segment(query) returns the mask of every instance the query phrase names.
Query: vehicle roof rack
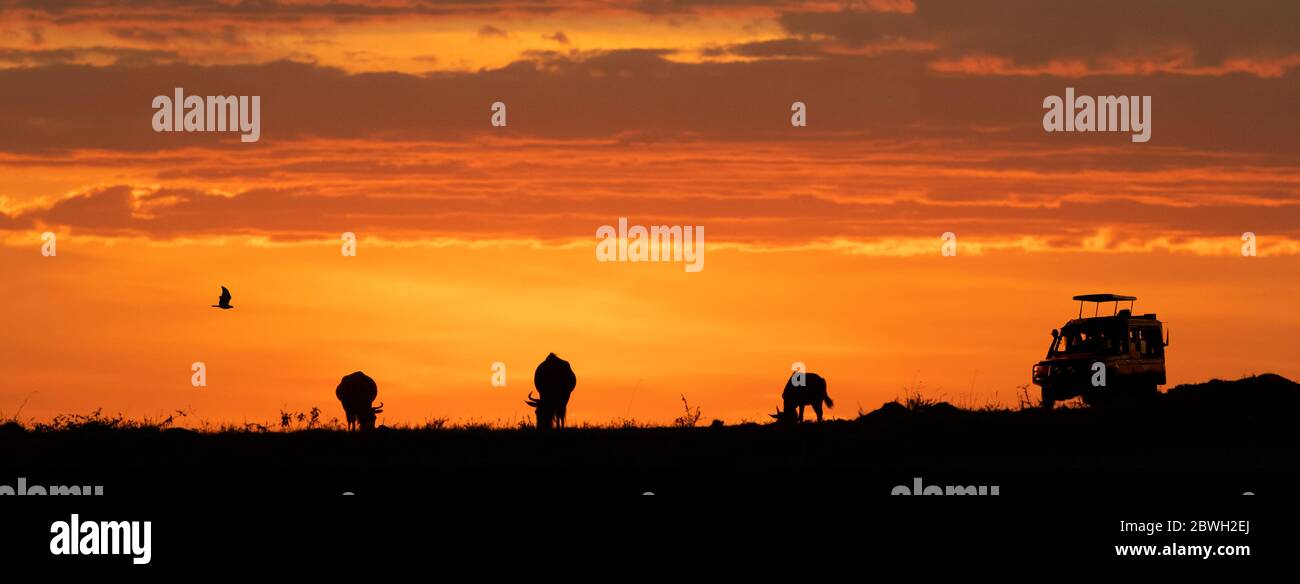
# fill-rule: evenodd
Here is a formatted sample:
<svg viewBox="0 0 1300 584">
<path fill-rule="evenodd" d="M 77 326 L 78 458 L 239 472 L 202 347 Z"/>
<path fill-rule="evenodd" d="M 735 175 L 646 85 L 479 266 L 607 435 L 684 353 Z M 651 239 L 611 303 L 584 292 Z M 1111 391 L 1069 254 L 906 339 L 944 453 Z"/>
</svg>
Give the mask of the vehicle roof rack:
<svg viewBox="0 0 1300 584">
<path fill-rule="evenodd" d="M 1115 304 L 1112 316 L 1117 315 L 1119 310 L 1118 307 L 1119 302 L 1130 302 L 1129 311 L 1131 315 L 1136 296 L 1109 294 L 1086 294 L 1073 296 L 1073 300 L 1080 301 L 1079 318 L 1082 318 L 1083 303 L 1088 302 L 1096 303 L 1094 317 L 1098 316 L 1100 304 L 1107 302 L 1114 302 Z"/>
<path fill-rule="evenodd" d="M 1073 297 L 1073 300 L 1088 302 L 1102 302 L 1125 301 L 1136 301 L 1136 296 L 1130 296 L 1110 294 L 1086 294 L 1084 295 L 1078 295 Z"/>
</svg>

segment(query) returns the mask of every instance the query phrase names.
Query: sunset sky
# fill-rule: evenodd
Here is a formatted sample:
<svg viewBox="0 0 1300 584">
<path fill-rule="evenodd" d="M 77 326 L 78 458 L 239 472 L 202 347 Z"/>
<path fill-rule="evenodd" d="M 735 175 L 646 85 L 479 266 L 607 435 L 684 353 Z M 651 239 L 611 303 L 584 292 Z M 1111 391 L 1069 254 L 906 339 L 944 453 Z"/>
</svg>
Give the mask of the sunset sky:
<svg viewBox="0 0 1300 584">
<path fill-rule="evenodd" d="M 343 415 L 332 391 L 342 376 L 361 369 L 377 381 L 388 425 L 440 418 L 507 423 L 528 417 L 533 368 L 551 351 L 571 362 L 578 378 L 569 423 L 669 422 L 682 411 L 682 394 L 710 420 L 766 419 L 795 360 L 827 378 L 837 417 L 850 417 L 914 390 L 964 406 L 1013 405 L 1056 328 L 1076 312 L 1075 293 L 1136 294 L 1139 312 L 1156 312 L 1170 329 L 1169 384 L 1269 372 L 1300 379 L 1300 310 L 1300 5 L 1291 2 L 879 0 L 828 2 L 718 0 L 385 2 L 104 0 L 80 3 L 0 1 L 0 417 L 39 418 L 95 410 L 158 417 L 179 409 L 214 423 L 268 422 L 284 408 Z M 704 225 L 705 270 L 689 274 L 680 263 L 601 263 L 595 258 L 596 229 L 623 217 L 639 225 Z M 179 87 L 189 95 L 261 95 L 261 139 L 243 144 L 236 133 L 153 132 L 151 100 Z M 1127 133 L 1046 133 L 1042 101 L 1069 88 L 1081 95 L 1152 96 L 1152 139 L 1134 144 Z M 1258 234 L 1258 257 L 1242 257 L 1242 232 Z M 232 311 L 211 309 L 223 284 L 234 294 Z M 794 101 L 807 104 L 807 128 L 789 124 Z M 358 235 L 357 257 L 340 254 L 342 232 Z M 508 106 L 508 127 L 492 127 L 490 105 Z M 957 234 L 958 256 L 939 255 L 944 232 Z M 44 231 L 57 233 L 57 257 L 40 254 Z M 208 387 L 190 386 L 195 361 L 207 365 Z M 491 386 L 491 364 L 508 366 L 508 386 Z"/>
</svg>

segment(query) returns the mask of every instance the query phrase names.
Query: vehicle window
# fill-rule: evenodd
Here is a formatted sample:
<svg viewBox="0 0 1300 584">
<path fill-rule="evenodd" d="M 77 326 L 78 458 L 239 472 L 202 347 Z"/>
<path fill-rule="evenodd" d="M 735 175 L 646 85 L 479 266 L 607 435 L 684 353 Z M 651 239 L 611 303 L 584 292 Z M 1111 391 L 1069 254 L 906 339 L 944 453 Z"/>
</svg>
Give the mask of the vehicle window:
<svg viewBox="0 0 1300 584">
<path fill-rule="evenodd" d="M 1133 347 L 1134 351 L 1140 355 L 1145 355 L 1148 349 L 1145 338 L 1140 328 L 1134 328 L 1129 330 L 1129 338 L 1130 346 Z"/>
<path fill-rule="evenodd" d="M 1109 330 L 1103 327 L 1095 326 L 1080 326 L 1067 329 L 1063 331 L 1054 348 L 1055 354 L 1103 354 L 1108 355 L 1122 353 L 1125 349 L 1125 330 Z"/>
<path fill-rule="evenodd" d="M 1140 332 L 1143 347 L 1141 351 L 1141 355 L 1147 357 L 1157 357 L 1163 354 L 1163 343 L 1160 337 L 1158 328 L 1143 328 Z"/>
</svg>

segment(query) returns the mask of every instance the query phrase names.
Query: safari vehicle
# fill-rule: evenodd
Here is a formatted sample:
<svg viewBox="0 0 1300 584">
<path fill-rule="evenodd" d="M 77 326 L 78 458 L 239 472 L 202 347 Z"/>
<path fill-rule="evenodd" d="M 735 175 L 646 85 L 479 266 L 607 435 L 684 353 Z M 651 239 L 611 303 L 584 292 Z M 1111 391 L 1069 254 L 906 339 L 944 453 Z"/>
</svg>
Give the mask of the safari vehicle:
<svg viewBox="0 0 1300 584">
<path fill-rule="evenodd" d="M 1032 382 L 1041 387 L 1043 407 L 1050 408 L 1057 402 L 1081 396 L 1085 404 L 1096 405 L 1126 399 L 1154 397 L 1158 393 L 1157 386 L 1166 383 L 1165 348 L 1168 344 L 1167 332 L 1162 338 L 1162 324 L 1154 314 L 1133 315 L 1133 307 L 1136 297 L 1110 294 L 1089 294 L 1072 297 L 1080 303 L 1078 317 L 1069 321 L 1059 330 L 1052 330 L 1053 339 L 1045 358 L 1032 368 Z M 1105 368 L 1104 385 L 1093 383 L 1098 378 L 1096 362 Z M 1099 315 L 1102 303 L 1113 303 L 1112 316 Z M 1084 303 L 1095 304 L 1093 317 L 1084 317 Z M 1129 302 L 1128 309 L 1119 309 L 1120 302 Z"/>
</svg>

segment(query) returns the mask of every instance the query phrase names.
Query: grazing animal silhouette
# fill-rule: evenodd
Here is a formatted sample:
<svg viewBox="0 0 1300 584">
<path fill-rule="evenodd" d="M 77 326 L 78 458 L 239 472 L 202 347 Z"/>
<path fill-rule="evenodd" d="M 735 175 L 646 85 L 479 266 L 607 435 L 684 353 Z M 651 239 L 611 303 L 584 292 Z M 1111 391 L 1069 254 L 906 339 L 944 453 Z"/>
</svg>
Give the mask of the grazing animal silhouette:
<svg viewBox="0 0 1300 584">
<path fill-rule="evenodd" d="M 377 395 L 377 385 L 374 380 L 362 372 L 357 371 L 342 378 L 336 389 L 336 396 L 341 402 L 345 411 L 349 431 L 358 426 L 360 430 L 371 430 L 375 429 L 376 415 L 382 412 L 383 403 L 376 407 L 371 406 Z"/>
<path fill-rule="evenodd" d="M 219 298 L 219 304 L 211 306 L 227 310 L 234 307 L 229 303 L 232 297 L 228 289 L 224 286 L 222 286 L 222 293 Z"/>
<path fill-rule="evenodd" d="M 776 413 L 770 416 L 780 422 L 803 422 L 805 406 L 812 406 L 818 422 L 823 421 L 823 401 L 827 407 L 833 408 L 833 402 L 827 392 L 826 380 L 816 373 L 806 373 L 803 386 L 794 385 L 796 374 L 792 374 L 785 386 L 782 395 L 785 410 L 777 409 Z"/>
<path fill-rule="evenodd" d="M 539 397 L 534 399 L 531 391 L 526 404 L 535 408 L 538 429 L 561 428 L 565 427 L 566 409 L 570 396 L 576 385 L 576 377 L 569 363 L 551 352 L 547 357 L 535 370 L 534 381 Z"/>
</svg>

